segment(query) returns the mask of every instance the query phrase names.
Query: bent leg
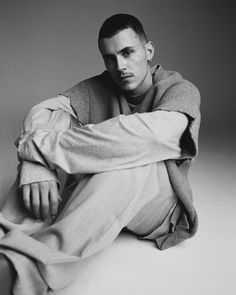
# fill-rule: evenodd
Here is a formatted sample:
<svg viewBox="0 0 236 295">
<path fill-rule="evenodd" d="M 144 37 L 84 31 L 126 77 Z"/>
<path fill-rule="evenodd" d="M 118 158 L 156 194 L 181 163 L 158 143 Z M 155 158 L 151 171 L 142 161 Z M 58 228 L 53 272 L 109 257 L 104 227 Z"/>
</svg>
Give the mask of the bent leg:
<svg viewBox="0 0 236 295">
<path fill-rule="evenodd" d="M 160 184 L 158 179 L 159 175 L 159 164 L 152 164 L 145 166 L 96 174 L 92 176 L 87 175 L 77 187 L 55 224 L 34 235 L 34 237 L 50 247 L 75 256 L 84 257 L 89 256 L 108 245 L 116 238 L 119 233 L 145 205 L 159 195 Z M 156 214 L 155 219 L 163 219 L 169 210 L 169 205 L 167 201 L 168 210 L 165 210 L 164 198 L 158 203 L 164 207 L 159 211 L 160 217 Z"/>
<path fill-rule="evenodd" d="M 160 162 L 158 165 L 158 178 L 159 188 L 158 192 L 153 199 L 142 207 L 134 217 L 127 225 L 127 229 L 135 234 L 140 237 L 145 237 L 151 234 L 156 237 L 168 234 L 170 231 L 170 220 L 173 209 L 177 206 L 177 197 L 170 183 L 168 173 L 164 162 Z"/>
<path fill-rule="evenodd" d="M 80 265 L 81 258 L 85 258 L 91 255 L 109 245 L 115 239 L 122 229 L 134 219 L 138 212 L 159 195 L 161 183 L 159 178 L 163 163 L 157 163 L 129 169 L 119 170 L 106 172 L 93 175 L 86 175 L 78 185 L 54 224 L 30 236 L 25 236 L 18 232 L 8 236 L 5 240 L 4 246 L 18 251 L 27 257 L 31 257 L 36 263 L 40 275 L 51 289 L 55 290 L 67 286 L 69 282 L 73 279 L 74 272 Z M 155 219 L 161 219 L 157 222 L 161 223 L 165 214 L 169 211 L 169 204 L 165 205 L 160 199 L 159 206 L 163 206 L 160 212 L 160 216 L 156 215 Z M 21 241 L 18 246 L 17 239 Z M 171 204 L 175 202 L 172 199 Z"/>
<path fill-rule="evenodd" d="M 86 175 L 74 192 L 61 214 L 53 225 L 34 235 L 35 238 L 52 248 L 68 254 L 83 258 L 87 257 L 109 245 L 115 239 L 122 229 L 128 225 L 128 228 L 139 234 L 147 233 L 161 224 L 173 206 L 176 202 L 176 198 L 171 187 L 164 162 L 162 162 L 135 168 L 113 171 L 92 175 Z M 150 217 L 145 222 L 143 217 Z"/>
</svg>

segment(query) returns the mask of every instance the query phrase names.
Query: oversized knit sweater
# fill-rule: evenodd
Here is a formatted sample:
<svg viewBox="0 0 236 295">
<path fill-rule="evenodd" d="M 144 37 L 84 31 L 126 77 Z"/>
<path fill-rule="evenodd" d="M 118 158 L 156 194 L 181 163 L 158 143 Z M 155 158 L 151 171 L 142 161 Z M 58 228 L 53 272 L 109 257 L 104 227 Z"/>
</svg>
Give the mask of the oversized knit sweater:
<svg viewBox="0 0 236 295">
<path fill-rule="evenodd" d="M 180 112 L 185 114 L 188 118 L 189 122 L 188 126 L 181 139 L 182 157 L 177 160 L 165 160 L 165 162 L 172 186 L 178 198 L 178 204 L 175 208 L 172 214 L 169 234 L 162 236 L 155 235 L 155 231 L 147 236 L 141 238 L 155 240 L 159 249 L 166 249 L 177 244 L 182 241 L 193 236 L 196 233 L 198 225 L 198 219 L 196 211 L 194 207 L 192 193 L 188 178 L 188 172 L 193 159 L 196 155 L 198 150 L 198 135 L 200 123 L 200 97 L 199 92 L 195 86 L 190 82 L 182 78 L 178 72 L 166 71 L 160 66 L 156 66 L 153 70 L 153 86 L 147 94 L 141 104 L 134 108 L 133 113 L 140 112 L 138 113 L 150 112 L 159 110 Z M 106 71 L 102 74 L 83 81 L 66 91 L 62 94 L 70 98 L 72 108 L 74 109 L 78 119 L 82 125 L 98 123 L 121 114 L 127 115 L 131 113 L 129 106 L 125 98 L 119 90 L 114 84 Z"/>
</svg>

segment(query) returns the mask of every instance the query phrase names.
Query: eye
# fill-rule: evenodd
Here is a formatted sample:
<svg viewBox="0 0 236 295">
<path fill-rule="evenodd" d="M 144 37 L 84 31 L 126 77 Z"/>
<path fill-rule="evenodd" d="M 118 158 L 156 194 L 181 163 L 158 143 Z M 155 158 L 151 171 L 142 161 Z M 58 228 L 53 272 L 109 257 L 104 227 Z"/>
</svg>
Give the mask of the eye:
<svg viewBox="0 0 236 295">
<path fill-rule="evenodd" d="M 123 53 L 124 58 L 125 57 L 128 57 L 135 51 L 131 49 L 126 49 Z"/>
</svg>

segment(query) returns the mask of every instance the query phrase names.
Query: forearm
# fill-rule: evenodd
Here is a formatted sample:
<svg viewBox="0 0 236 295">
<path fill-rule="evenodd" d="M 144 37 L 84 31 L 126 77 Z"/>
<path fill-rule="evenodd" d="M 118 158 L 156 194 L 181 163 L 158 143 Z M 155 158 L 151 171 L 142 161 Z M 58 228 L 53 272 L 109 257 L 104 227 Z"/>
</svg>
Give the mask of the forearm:
<svg viewBox="0 0 236 295">
<path fill-rule="evenodd" d="M 69 105 L 65 98 L 61 97 L 56 98 L 47 100 L 40 103 L 32 108 L 24 120 L 21 131 L 22 136 L 27 133 L 31 132 L 37 128 L 48 128 L 59 131 L 69 128 L 70 124 L 70 120 L 71 110 Z M 56 171 L 52 169 L 47 168 L 41 164 L 30 161 L 25 161 L 20 158 L 19 169 L 19 186 L 36 182 L 48 181 L 53 180 L 58 182 Z"/>
<path fill-rule="evenodd" d="M 57 132 L 50 130 L 37 130 L 26 135 L 20 142 L 18 149 L 19 156 L 24 159 L 41 163 L 51 168 L 59 167 L 71 174 L 78 173 L 95 173 L 112 170 L 136 167 L 181 156 L 181 150 L 179 144 L 180 138 L 188 123 L 186 116 L 181 113 L 157 111 L 152 113 L 135 114 L 126 116 L 122 115 L 95 125 L 89 125 L 79 128 L 72 128 L 61 132 Z"/>
</svg>

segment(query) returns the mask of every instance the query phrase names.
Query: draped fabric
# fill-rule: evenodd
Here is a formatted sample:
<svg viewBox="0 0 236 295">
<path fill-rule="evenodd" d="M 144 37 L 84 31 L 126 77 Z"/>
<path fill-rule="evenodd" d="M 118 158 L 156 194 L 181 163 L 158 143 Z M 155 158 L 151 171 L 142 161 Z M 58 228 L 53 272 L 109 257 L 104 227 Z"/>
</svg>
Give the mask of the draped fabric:
<svg viewBox="0 0 236 295">
<path fill-rule="evenodd" d="M 137 112 L 141 113 L 161 110 L 182 112 L 189 118 L 189 125 L 181 139 L 182 157 L 177 160 L 166 160 L 165 162 L 171 183 L 178 197 L 179 201 L 172 215 L 171 222 L 171 233 L 161 237 L 155 236 L 155 232 L 141 239 L 155 239 L 159 249 L 166 249 L 179 243 L 186 239 L 191 237 L 196 233 L 198 225 L 198 217 L 194 206 L 191 188 L 188 179 L 188 173 L 193 158 L 197 155 L 198 149 L 198 136 L 200 124 L 200 95 L 198 89 L 190 82 L 186 80 L 177 72 L 164 70 L 159 64 L 152 69 L 153 79 L 153 86 L 147 94 L 141 104 L 135 107 L 131 113 L 126 99 L 112 81 L 109 75 L 106 71 L 99 75 L 83 81 L 61 94 L 70 98 L 72 108 L 74 109 L 80 124 L 85 125 L 90 123 L 95 124 L 116 116 L 122 114 L 126 115 Z"/>
<path fill-rule="evenodd" d="M 168 217 L 162 224 L 166 225 L 166 230 L 162 230 L 161 226 L 151 231 L 145 232 L 141 239 L 155 240 L 159 249 L 166 249 L 194 235 L 198 224 L 196 211 L 193 204 L 192 194 L 188 179 L 188 173 L 192 160 L 196 156 L 198 148 L 197 142 L 200 119 L 199 105 L 200 97 L 198 90 L 194 85 L 183 79 L 179 73 L 167 71 L 158 66 L 153 69 L 153 86 L 147 94 L 141 104 L 136 106 L 131 112 L 126 99 L 113 83 L 107 72 L 81 82 L 62 94 L 69 97 L 71 105 L 78 118 L 73 118 L 75 125 L 83 125 L 99 123 L 123 114 L 128 116 L 134 113 L 146 113 L 162 111 L 169 111 L 180 112 L 186 115 L 188 119 L 188 126 L 181 138 L 181 149 L 182 153 L 178 160 L 167 160 L 159 162 L 133 168 L 88 175 L 75 183 L 76 187 L 74 191 L 63 191 L 69 200 L 63 208 L 54 223 L 50 220 L 41 221 L 30 217 L 26 211 L 20 198 L 19 175 L 9 194 L 7 201 L 0 215 L 0 252 L 10 260 L 17 273 L 17 277 L 14 287 L 14 294 L 25 295 L 47 295 L 49 290 L 57 290 L 65 287 L 74 279 L 74 275 L 82 263 L 82 258 L 89 256 L 97 249 L 101 249 L 113 241 L 120 232 L 142 207 L 144 199 L 149 202 L 153 197 L 158 195 L 158 190 L 166 179 L 174 197 L 174 202 L 171 211 L 167 207 Z M 166 216 L 163 203 L 159 203 L 155 210 L 157 221 L 161 211 Z M 119 195 L 115 197 L 118 202 L 110 202 L 110 193 L 113 189 Z M 165 177 L 160 178 L 161 173 L 156 174 L 156 169 L 160 170 L 160 165 L 165 168 Z M 162 121 L 158 120 L 154 122 L 160 127 Z M 119 215 L 119 222 L 115 219 Z M 136 182 L 135 186 L 129 186 Z M 84 208 L 80 202 L 84 202 Z M 98 217 L 94 220 L 96 213 Z"/>
</svg>

